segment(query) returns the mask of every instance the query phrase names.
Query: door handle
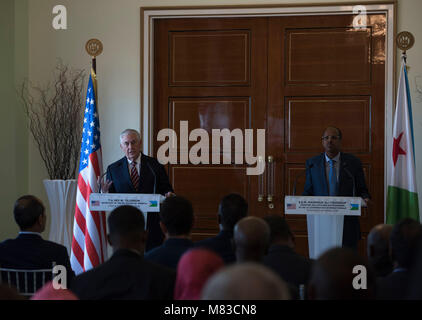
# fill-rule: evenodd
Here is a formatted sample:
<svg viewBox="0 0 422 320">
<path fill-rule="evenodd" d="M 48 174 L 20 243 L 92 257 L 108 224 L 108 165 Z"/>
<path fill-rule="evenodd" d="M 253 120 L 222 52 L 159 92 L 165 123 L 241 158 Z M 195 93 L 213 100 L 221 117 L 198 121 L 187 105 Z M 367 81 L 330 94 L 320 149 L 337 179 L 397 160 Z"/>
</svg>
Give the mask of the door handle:
<svg viewBox="0 0 422 320">
<path fill-rule="evenodd" d="M 268 160 L 267 181 L 267 188 L 268 192 L 267 199 L 269 209 L 273 209 L 274 207 L 274 202 L 273 204 L 274 196 L 274 167 L 275 165 L 273 156 L 268 156 Z"/>
</svg>

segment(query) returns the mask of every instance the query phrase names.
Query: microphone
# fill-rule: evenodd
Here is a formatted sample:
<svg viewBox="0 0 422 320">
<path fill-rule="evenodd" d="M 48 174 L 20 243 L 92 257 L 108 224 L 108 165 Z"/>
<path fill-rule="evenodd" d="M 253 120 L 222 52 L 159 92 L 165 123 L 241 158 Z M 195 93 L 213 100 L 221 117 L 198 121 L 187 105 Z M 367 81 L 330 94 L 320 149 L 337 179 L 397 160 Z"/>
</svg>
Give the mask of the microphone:
<svg viewBox="0 0 422 320">
<path fill-rule="evenodd" d="M 97 186 L 100 193 L 102 193 L 102 180 L 104 176 L 108 173 L 108 167 L 106 171 L 107 172 L 105 172 L 101 175 L 100 175 L 98 180 L 96 181 L 99 181 L 98 186 Z"/>
<path fill-rule="evenodd" d="M 296 191 L 296 187 L 298 179 L 305 174 L 306 174 L 306 170 L 302 172 L 296 176 L 293 187 L 293 196 L 295 196 Z M 307 169 L 311 169 L 313 166 L 313 164 L 310 164 L 307 168 Z"/>
<path fill-rule="evenodd" d="M 342 165 L 342 167 L 347 174 L 352 180 L 353 184 L 353 197 L 355 197 L 356 192 L 355 179 L 354 177 L 348 169 L 348 164 L 345 162 L 343 162 Z"/>
<path fill-rule="evenodd" d="M 155 195 L 156 191 L 156 176 L 155 172 L 152 168 L 149 162 L 146 161 L 147 166 L 148 166 L 152 173 L 154 177 L 154 187 L 153 192 Z"/>
</svg>

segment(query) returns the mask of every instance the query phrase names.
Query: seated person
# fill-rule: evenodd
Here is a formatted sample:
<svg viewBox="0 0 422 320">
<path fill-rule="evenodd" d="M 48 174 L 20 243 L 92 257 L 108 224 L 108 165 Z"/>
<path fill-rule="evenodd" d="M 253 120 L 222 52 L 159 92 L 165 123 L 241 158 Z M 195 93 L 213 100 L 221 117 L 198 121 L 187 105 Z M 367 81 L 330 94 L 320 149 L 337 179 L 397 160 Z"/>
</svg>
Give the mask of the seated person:
<svg viewBox="0 0 422 320">
<path fill-rule="evenodd" d="M 113 249 L 113 256 L 104 263 L 77 276 L 72 283 L 70 289 L 80 300 L 140 299 L 167 300 L 173 298 L 173 294 L 175 278 L 175 272 L 169 269 L 145 260 L 143 256 L 146 240 L 145 223 L 143 213 L 138 209 L 131 206 L 120 206 L 112 211 L 108 218 L 108 225 L 109 229 L 108 240 Z"/>
<path fill-rule="evenodd" d="M 160 227 L 165 236 L 165 240 L 163 244 L 145 253 L 145 259 L 165 266 L 170 268 L 176 270 L 180 257 L 195 244 L 190 239 L 191 230 L 193 226 L 194 217 L 192 205 L 188 200 L 180 196 L 173 196 L 165 199 L 161 206 L 159 215 L 160 217 Z"/>
<path fill-rule="evenodd" d="M 51 269 L 55 265 L 63 265 L 66 269 L 67 287 L 74 276 L 74 272 L 71 268 L 69 256 L 66 248 L 62 245 L 46 240 L 41 237 L 41 233 L 45 230 L 46 220 L 45 208 L 42 202 L 34 196 L 30 195 L 21 196 L 15 203 L 14 208 L 14 218 L 20 229 L 19 235 L 14 239 L 9 239 L 0 243 L 0 265 L 2 268 L 21 269 Z M 36 291 L 31 288 L 28 290 Z M 51 280 L 50 277 L 46 281 Z"/>
<path fill-rule="evenodd" d="M 241 196 L 237 194 L 229 194 L 222 199 L 218 208 L 218 214 L 217 216 L 220 230 L 219 234 L 213 237 L 202 240 L 195 243 L 195 247 L 203 247 L 214 251 L 221 256 L 226 264 L 234 263 L 236 259 L 233 246 L 233 232 L 235 224 L 241 219 L 247 216 L 248 209 L 248 205 L 245 199 Z"/>
<path fill-rule="evenodd" d="M 309 280 L 311 268 L 311 264 L 310 260 L 296 253 L 294 249 L 295 247 L 295 240 L 289 226 L 284 218 L 279 215 L 270 215 L 263 218 L 268 224 L 270 228 L 270 246 L 267 254 L 264 258 L 263 263 L 281 276 L 286 282 L 295 286 L 299 290 L 300 285 L 307 285 Z"/>
<path fill-rule="evenodd" d="M 174 297 L 175 300 L 196 300 L 200 299 L 200 295 L 203 287 L 208 279 L 224 265 L 222 258 L 212 251 L 201 248 L 195 248 L 187 251 L 181 258 L 178 264 Z"/>
<path fill-rule="evenodd" d="M 202 291 L 201 296 L 201 300 L 290 300 L 290 294 L 287 286 L 284 281 L 271 270 L 261 264 L 253 262 L 246 262 L 231 265 L 223 268 L 213 275 L 207 282 Z"/>
<path fill-rule="evenodd" d="M 422 233 L 422 227 L 419 222 L 410 218 L 406 218 L 397 223 L 393 228 L 390 235 L 391 259 L 393 262 L 393 271 L 388 275 L 386 277 L 377 279 L 377 299 L 388 300 L 401 300 L 407 297 L 410 278 L 410 274 L 409 270 L 412 264 L 414 257 L 416 245 Z"/>
</svg>

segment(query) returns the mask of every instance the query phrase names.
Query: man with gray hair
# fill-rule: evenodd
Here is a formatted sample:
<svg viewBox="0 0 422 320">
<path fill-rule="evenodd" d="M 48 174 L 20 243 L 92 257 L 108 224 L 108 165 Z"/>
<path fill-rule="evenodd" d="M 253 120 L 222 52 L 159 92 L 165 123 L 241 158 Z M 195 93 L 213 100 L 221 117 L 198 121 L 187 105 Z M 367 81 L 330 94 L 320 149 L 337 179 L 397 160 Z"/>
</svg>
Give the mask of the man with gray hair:
<svg viewBox="0 0 422 320">
<path fill-rule="evenodd" d="M 173 190 L 164 167 L 154 158 L 144 155 L 141 151 L 141 137 L 138 131 L 131 129 L 125 129 L 120 136 L 120 147 L 126 156 L 108 166 L 107 171 L 107 177 L 105 182 L 101 181 L 100 182 L 102 192 L 119 193 L 143 193 L 150 194 L 155 193 L 164 195 L 167 197 L 173 195 Z M 149 233 L 145 250 L 147 251 L 162 244 L 164 237 L 159 226 L 159 216 L 154 213 L 148 213 L 147 218 L 147 229 Z"/>
</svg>

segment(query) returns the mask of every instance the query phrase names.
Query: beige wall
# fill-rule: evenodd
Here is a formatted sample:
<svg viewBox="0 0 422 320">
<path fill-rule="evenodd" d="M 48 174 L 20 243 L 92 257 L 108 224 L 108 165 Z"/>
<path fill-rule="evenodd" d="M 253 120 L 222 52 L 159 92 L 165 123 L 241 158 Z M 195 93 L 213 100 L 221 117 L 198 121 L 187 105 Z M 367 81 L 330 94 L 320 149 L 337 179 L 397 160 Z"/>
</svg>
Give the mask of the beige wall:
<svg viewBox="0 0 422 320">
<path fill-rule="evenodd" d="M 0 240 L 13 236 L 18 230 L 13 218 L 13 204 L 17 197 L 28 192 L 28 137 L 23 110 L 18 102 L 15 90 L 16 86 L 27 73 L 28 65 L 28 13 L 26 1 L 16 0 L 1 0 L 0 5 L 0 120 L 0 134 L 2 141 L 0 148 L 1 159 L 0 164 Z"/>
<path fill-rule="evenodd" d="M 145 0 L 20 0 L 14 2 L 10 0 L 1 0 L 1 6 L 13 11 L 19 20 L 28 15 L 28 19 L 21 22 L 0 19 L 0 26 L 8 25 L 14 27 L 12 33 L 21 35 L 14 42 L 14 46 L 22 50 L 9 49 L 1 52 L 1 66 L 6 65 L 7 73 L 0 75 L 0 88 L 8 87 L 7 104 L 2 100 L 1 115 L 6 112 L 8 116 L 0 118 L 3 141 L 2 152 L 1 164 L 2 170 L 2 179 L 13 180 L 13 189 L 9 186 L 2 193 L 1 209 L 3 213 L 0 217 L 0 240 L 16 231 L 13 221 L 9 218 L 10 207 L 17 195 L 26 192 L 37 195 L 47 203 L 47 198 L 41 181 L 48 177 L 31 137 L 27 138 L 27 132 L 21 130 L 25 123 L 17 108 L 8 80 L 12 76 L 17 78 L 26 72 L 34 83 L 44 83 L 49 80 L 58 57 L 64 62 L 76 68 L 83 68 L 88 72 L 90 65 L 90 59 L 85 52 L 84 45 L 89 38 L 98 38 L 103 42 L 104 52 L 97 60 L 99 87 L 99 105 L 104 167 L 122 155 L 118 145 L 118 136 L 121 131 L 129 126 L 140 130 L 140 7 L 160 6 L 237 5 L 313 3 L 313 1 L 245 1 L 226 0 L 222 1 Z M 416 90 L 416 80 L 422 88 L 422 19 L 418 16 L 422 10 L 422 0 L 398 0 L 397 31 L 409 30 L 416 36 L 416 45 L 408 52 L 409 76 L 414 113 L 415 143 L 418 172 L 422 173 L 422 157 L 418 157 L 422 150 L 422 94 Z M 66 5 L 68 30 L 54 30 L 51 25 L 53 17 L 52 8 L 57 4 Z M 28 168 L 19 174 L 16 169 L 19 162 L 24 162 Z M 316 3 L 338 3 L 351 1 L 314 1 Z M 1 30 L 1 43 L 9 43 Z M 13 61 L 14 69 L 5 61 Z M 421 177 L 417 183 L 422 186 Z M 0 10 L 2 16 L 4 11 Z"/>
</svg>

